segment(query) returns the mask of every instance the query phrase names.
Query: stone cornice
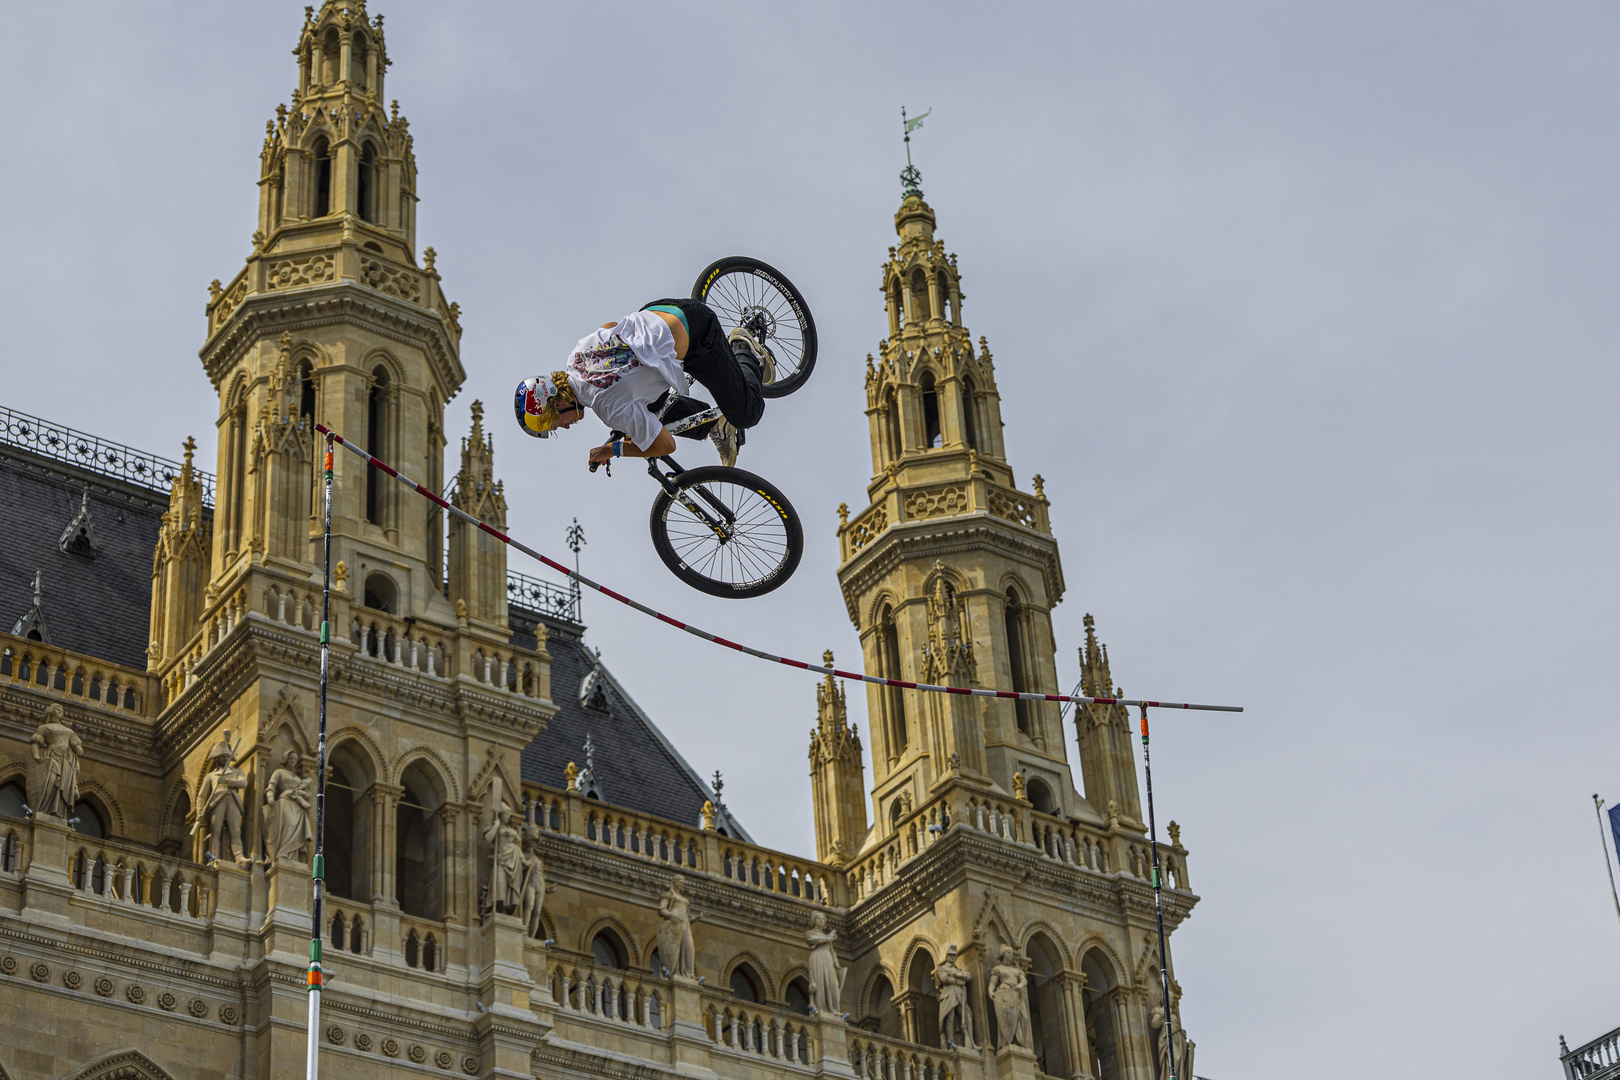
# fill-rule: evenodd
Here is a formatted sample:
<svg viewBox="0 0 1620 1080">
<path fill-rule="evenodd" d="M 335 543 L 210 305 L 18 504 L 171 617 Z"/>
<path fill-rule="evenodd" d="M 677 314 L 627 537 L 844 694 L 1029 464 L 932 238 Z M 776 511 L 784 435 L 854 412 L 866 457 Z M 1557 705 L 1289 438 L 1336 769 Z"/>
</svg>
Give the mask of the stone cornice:
<svg viewBox="0 0 1620 1080">
<path fill-rule="evenodd" d="M 334 325 L 357 326 L 399 343 L 422 349 L 433 364 L 439 381 L 452 393 L 465 381 L 465 371 L 459 359 L 459 348 L 446 316 L 436 310 L 408 303 L 348 279 L 282 291 L 249 293 L 223 327 L 210 337 L 199 354 L 212 384 L 217 389 L 243 353 L 260 341 L 273 338 L 281 333 Z"/>
<path fill-rule="evenodd" d="M 15 685 L 0 684 L 0 733 L 26 744 L 37 726 L 45 722 L 45 708 L 51 704 L 61 704 L 64 709 L 64 719 L 86 744 L 106 750 L 117 756 L 119 768 L 128 767 L 131 759 L 141 764 L 152 760 L 158 742 L 156 729 L 151 722 L 92 703 L 81 702 L 56 692 L 48 693 L 19 683 Z M 85 756 L 91 760 L 104 760 L 89 752 Z"/>
<path fill-rule="evenodd" d="M 889 527 L 837 570 L 850 619 L 860 629 L 858 599 L 870 593 L 903 562 L 928 560 L 991 550 L 1042 571 L 1049 582 L 1050 603 L 1054 606 L 1060 601 L 1065 588 L 1056 539 L 982 512 L 970 515 L 902 522 Z"/>
</svg>

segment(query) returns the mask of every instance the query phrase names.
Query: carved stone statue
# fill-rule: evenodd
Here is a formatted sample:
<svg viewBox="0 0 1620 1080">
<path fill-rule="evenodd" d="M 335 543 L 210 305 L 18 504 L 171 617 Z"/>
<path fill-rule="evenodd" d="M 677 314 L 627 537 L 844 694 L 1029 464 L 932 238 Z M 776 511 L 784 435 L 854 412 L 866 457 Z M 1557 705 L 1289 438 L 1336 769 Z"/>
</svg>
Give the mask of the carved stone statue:
<svg viewBox="0 0 1620 1080">
<path fill-rule="evenodd" d="M 1193 1058 L 1195 1044 L 1188 1040 L 1178 1020 L 1172 1018 L 1169 1036 L 1165 1031 L 1165 1019 L 1163 1007 L 1156 1004 L 1151 1011 L 1149 1021 L 1157 1049 L 1157 1080 L 1169 1080 L 1172 1052 L 1174 1056 L 1177 1080 L 1193 1080 Z"/>
<path fill-rule="evenodd" d="M 249 861 L 244 852 L 242 832 L 243 791 L 247 785 L 246 774 L 232 764 L 235 754 L 228 729 L 223 731 L 221 740 L 208 751 L 207 761 L 211 768 L 204 776 L 198 790 L 193 835 L 207 825 L 207 848 L 217 859 L 225 856 L 227 839 L 231 855 L 238 865 L 247 866 Z"/>
<path fill-rule="evenodd" d="M 825 912 L 815 911 L 812 917 L 812 927 L 805 937 L 811 948 L 808 977 L 812 1014 L 825 1010 L 834 1015 L 840 1014 L 842 988 L 849 972 L 838 964 L 833 944 L 838 934 L 827 929 Z"/>
<path fill-rule="evenodd" d="M 670 887 L 661 900 L 659 910 L 661 920 L 657 932 L 658 946 L 661 962 L 672 974 L 689 978 L 695 976 L 695 949 L 691 925 L 699 917 L 691 911 L 691 900 L 683 892 L 682 878 L 678 875 L 671 879 Z"/>
<path fill-rule="evenodd" d="M 38 726 L 32 736 L 32 762 L 27 770 L 26 783 L 28 804 L 36 812 L 64 819 L 70 818 L 79 797 L 79 758 L 83 750 L 80 738 L 65 724 L 63 706 L 54 703 L 46 707 L 46 721 Z"/>
<path fill-rule="evenodd" d="M 539 854 L 539 831 L 533 824 L 523 828 L 522 846 L 523 850 L 519 913 L 524 923 L 527 937 L 542 938 L 542 910 L 547 887 L 544 864 Z"/>
<path fill-rule="evenodd" d="M 987 979 L 987 987 L 996 1015 L 998 1027 L 997 1050 L 1011 1046 L 1032 1049 L 1031 1028 L 1028 1007 L 1027 978 L 1017 953 L 1011 946 L 1003 945 L 999 954 L 999 963 L 992 968 Z"/>
<path fill-rule="evenodd" d="M 939 994 L 939 1023 L 942 1042 L 948 1047 L 960 1047 L 970 1050 L 977 1050 L 973 1037 L 973 1019 L 967 992 L 970 976 L 957 962 L 958 950 L 954 944 L 947 948 L 944 961 L 933 970 L 933 978 Z"/>
<path fill-rule="evenodd" d="M 309 848 L 314 839 L 312 816 L 314 778 L 302 776 L 300 752 L 293 748 L 283 755 L 283 766 L 274 771 L 266 784 L 264 804 L 261 813 L 267 861 L 272 864 L 282 859 L 300 862 L 307 861 Z"/>
<path fill-rule="evenodd" d="M 483 838 L 493 846 L 491 873 L 487 897 L 492 910 L 502 913 L 521 912 L 521 891 L 523 864 L 520 829 L 522 816 L 510 809 L 501 797 L 501 782 L 498 774 L 492 781 L 490 788 L 489 820 L 483 831 Z"/>
</svg>

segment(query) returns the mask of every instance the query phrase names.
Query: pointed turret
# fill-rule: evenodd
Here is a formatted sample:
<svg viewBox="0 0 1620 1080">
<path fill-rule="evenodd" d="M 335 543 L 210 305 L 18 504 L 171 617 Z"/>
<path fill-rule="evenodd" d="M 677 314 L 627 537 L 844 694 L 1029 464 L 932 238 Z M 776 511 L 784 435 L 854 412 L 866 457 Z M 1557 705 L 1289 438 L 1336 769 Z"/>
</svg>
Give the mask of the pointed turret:
<svg viewBox="0 0 1620 1080">
<path fill-rule="evenodd" d="M 172 486 L 169 509 L 163 515 L 153 561 L 149 670 L 159 670 L 167 660 L 179 654 L 197 628 L 204 606 L 210 566 L 211 522 L 205 517 L 202 485 L 193 468 L 195 439 L 186 439 L 182 469 Z"/>
<path fill-rule="evenodd" d="M 861 847 L 869 830 L 865 808 L 864 770 L 861 745 L 856 727 L 847 722 L 845 689 L 829 674 L 817 689 L 817 724 L 811 733 L 809 753 L 818 859 L 832 865 L 841 865 L 849 861 Z M 833 655 L 829 649 L 823 656 L 825 666 L 832 667 Z"/>
<path fill-rule="evenodd" d="M 1113 804 L 1122 818 L 1139 827 L 1142 816 L 1134 763 L 1131 718 L 1126 707 L 1118 705 L 1081 705 L 1077 712 L 1076 722 L 1082 775 L 1087 801 L 1100 812 Z M 1088 613 L 1084 618 L 1086 642 L 1079 652 L 1082 673 L 1081 692 L 1088 697 L 1121 697 L 1123 692 L 1113 685 L 1106 645 L 1100 645 L 1096 636 L 1093 617 Z"/>
<path fill-rule="evenodd" d="M 450 518 L 448 585 L 451 601 L 465 601 L 468 618 L 505 627 L 507 618 L 506 581 L 506 549 L 502 543 L 459 518 Z M 493 477 L 493 437 L 486 435 L 482 426 L 483 406 L 478 400 L 472 403 L 472 427 L 469 436 L 462 441 L 461 464 L 450 500 L 453 505 L 499 529 L 505 529 L 507 508 L 502 483 Z"/>
</svg>

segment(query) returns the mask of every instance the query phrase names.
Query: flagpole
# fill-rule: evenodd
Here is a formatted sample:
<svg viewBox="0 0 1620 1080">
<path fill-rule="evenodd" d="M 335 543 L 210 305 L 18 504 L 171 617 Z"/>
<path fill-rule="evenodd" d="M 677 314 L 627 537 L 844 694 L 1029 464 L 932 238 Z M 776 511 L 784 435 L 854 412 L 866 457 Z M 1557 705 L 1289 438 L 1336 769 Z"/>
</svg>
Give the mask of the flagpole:
<svg viewBox="0 0 1620 1080">
<path fill-rule="evenodd" d="M 315 850 L 312 862 L 312 932 L 307 980 L 308 998 L 308 1015 L 306 1037 L 306 1080 L 318 1080 L 320 1001 L 323 983 L 322 956 L 322 904 L 324 892 L 324 793 L 327 768 L 326 753 L 328 682 L 330 639 L 331 521 L 334 439 L 328 432 L 323 467 L 323 594 L 320 633 L 319 691 L 315 812 Z"/>
<path fill-rule="evenodd" d="M 1600 830 L 1600 843 L 1603 849 L 1605 865 L 1611 885 L 1611 892 L 1614 898 L 1617 914 L 1620 918 L 1620 891 L 1616 887 L 1603 818 L 1604 817 L 1602 809 L 1604 802 L 1595 792 L 1593 798 Z"/>
</svg>

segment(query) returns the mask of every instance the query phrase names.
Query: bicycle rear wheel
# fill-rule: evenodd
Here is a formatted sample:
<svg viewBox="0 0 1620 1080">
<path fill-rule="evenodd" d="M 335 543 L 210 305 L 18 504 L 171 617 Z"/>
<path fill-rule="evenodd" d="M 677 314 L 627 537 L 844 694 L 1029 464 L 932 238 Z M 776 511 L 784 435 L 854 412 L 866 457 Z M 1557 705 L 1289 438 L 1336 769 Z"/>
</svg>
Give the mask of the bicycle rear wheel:
<svg viewBox="0 0 1620 1080">
<path fill-rule="evenodd" d="M 688 470 L 672 478 L 678 490 L 678 498 L 663 488 L 655 499 L 649 520 L 654 549 L 672 572 L 686 584 L 711 595 L 736 598 L 760 596 L 781 586 L 795 571 L 803 552 L 803 532 L 797 513 L 783 494 L 773 485 L 752 473 L 722 465 Z M 731 534 L 723 541 L 708 522 L 721 523 Z"/>
<path fill-rule="evenodd" d="M 816 362 L 817 334 L 809 308 L 802 294 L 785 276 L 761 260 L 734 255 L 715 261 L 699 275 L 690 296 L 709 305 L 726 328 L 743 327 L 771 351 L 776 367 L 775 380 L 761 389 L 766 398 L 782 397 L 797 390 L 807 380 Z"/>
</svg>

